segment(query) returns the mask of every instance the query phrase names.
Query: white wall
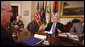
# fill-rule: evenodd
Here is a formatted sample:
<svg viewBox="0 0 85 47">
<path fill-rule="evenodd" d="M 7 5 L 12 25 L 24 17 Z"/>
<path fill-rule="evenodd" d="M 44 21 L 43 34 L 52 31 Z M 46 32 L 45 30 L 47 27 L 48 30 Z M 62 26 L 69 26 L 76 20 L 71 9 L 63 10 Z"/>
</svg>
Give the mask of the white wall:
<svg viewBox="0 0 85 47">
<path fill-rule="evenodd" d="M 31 22 L 31 12 L 32 14 L 31 9 L 31 1 L 11 1 L 11 5 L 16 5 L 17 3 L 19 8 L 18 9 L 19 12 L 18 13 L 19 16 L 22 16 L 21 20 L 22 20 L 25 26 L 24 27 L 26 28 L 28 23 Z M 24 12 L 25 10 L 29 10 L 29 15 L 28 16 L 24 16 Z"/>
<path fill-rule="evenodd" d="M 19 6 L 18 10 L 18 12 L 19 10 L 18 15 L 22 16 L 21 20 L 22 20 L 25 26 L 26 29 L 28 23 L 31 22 L 31 18 L 34 17 L 34 16 L 36 12 L 37 5 L 38 1 L 11 1 L 11 5 L 15 5 Z M 64 25 L 68 22 L 76 18 L 60 18 L 60 22 L 64 24 Z M 24 10 L 29 10 L 29 15 L 28 16 L 24 16 Z M 54 2 L 53 1 L 49 1 L 51 4 L 51 13 L 53 10 L 53 4 Z M 61 13 L 60 12 L 60 7 L 61 1 L 59 1 L 59 6 L 58 13 Z M 41 9 L 42 6 L 42 2 L 44 1 L 39 1 L 40 5 L 39 3 Z M 44 2 L 46 2 L 45 0 Z M 59 15 L 60 14 L 58 14 L 58 15 Z"/>
</svg>

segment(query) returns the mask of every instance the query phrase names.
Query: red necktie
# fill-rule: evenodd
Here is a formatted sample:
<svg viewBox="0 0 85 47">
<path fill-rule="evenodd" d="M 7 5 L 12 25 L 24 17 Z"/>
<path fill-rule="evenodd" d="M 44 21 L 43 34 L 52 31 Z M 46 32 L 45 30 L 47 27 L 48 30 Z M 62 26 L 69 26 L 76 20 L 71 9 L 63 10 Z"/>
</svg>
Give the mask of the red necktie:
<svg viewBox="0 0 85 47">
<path fill-rule="evenodd" d="M 83 32 L 84 30 L 84 24 L 82 28 L 83 28 Z"/>
</svg>

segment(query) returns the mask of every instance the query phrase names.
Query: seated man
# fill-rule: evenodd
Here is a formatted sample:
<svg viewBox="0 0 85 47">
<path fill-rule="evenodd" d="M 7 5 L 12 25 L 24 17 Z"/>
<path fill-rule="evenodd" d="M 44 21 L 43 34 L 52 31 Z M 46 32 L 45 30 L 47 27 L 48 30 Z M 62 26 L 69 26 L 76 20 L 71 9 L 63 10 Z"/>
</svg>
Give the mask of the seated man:
<svg viewBox="0 0 85 47">
<path fill-rule="evenodd" d="M 75 22 L 70 30 L 70 33 L 73 34 L 82 35 L 80 34 L 84 33 L 84 15 L 81 15 L 80 20 L 80 22 L 76 23 Z"/>
<path fill-rule="evenodd" d="M 52 16 L 53 22 L 48 23 L 46 29 L 45 27 L 45 31 L 46 31 L 52 32 L 50 39 L 51 44 L 50 42 L 50 44 L 54 46 L 55 45 L 56 47 L 57 43 L 56 45 L 57 41 L 55 37 L 59 34 L 57 33 L 62 33 L 63 31 L 63 24 L 59 23 L 58 20 L 59 20 L 57 16 L 53 16 L 53 18 Z"/>
<path fill-rule="evenodd" d="M 39 29 L 39 25 L 36 23 L 34 18 L 32 18 L 32 22 L 30 22 L 27 26 L 28 31 L 31 32 L 32 37 Z"/>
<path fill-rule="evenodd" d="M 11 7 L 9 2 L 7 1 L 1 1 L 1 46 L 17 46 L 17 45 L 10 34 L 6 31 L 5 26 L 7 23 L 10 23 L 10 18 L 12 15 L 10 14 L 13 14 L 9 11 L 11 11 Z"/>
<path fill-rule="evenodd" d="M 84 37 L 84 15 L 81 15 L 80 20 L 80 22 L 76 23 L 75 22 L 70 30 L 71 35 L 72 34 L 81 35 Z M 83 44 L 84 46 L 84 41 Z M 83 38 L 83 40 L 84 40 L 84 39 Z"/>
<path fill-rule="evenodd" d="M 63 32 L 63 24 L 59 23 L 58 20 L 59 20 L 57 16 L 53 16 L 53 18 L 52 16 L 53 22 L 48 23 L 46 29 L 45 27 L 45 31 L 49 31 L 53 32 L 52 35 L 53 36 L 57 35 L 59 33 Z"/>
<path fill-rule="evenodd" d="M 20 35 L 20 31 L 21 33 L 24 27 L 24 26 L 23 22 L 19 19 L 22 17 L 18 16 L 15 18 L 18 20 L 16 20 L 11 23 L 11 27 L 13 27 L 12 30 L 14 32 L 17 36 L 15 37 L 19 37 Z M 16 34 L 16 33 L 17 33 L 18 34 Z"/>
</svg>

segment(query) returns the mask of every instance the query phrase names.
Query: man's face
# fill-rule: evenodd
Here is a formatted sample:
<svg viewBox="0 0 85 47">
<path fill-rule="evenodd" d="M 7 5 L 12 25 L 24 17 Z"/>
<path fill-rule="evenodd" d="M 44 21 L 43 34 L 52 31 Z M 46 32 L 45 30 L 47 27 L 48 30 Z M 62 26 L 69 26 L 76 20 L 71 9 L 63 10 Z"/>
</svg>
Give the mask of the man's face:
<svg viewBox="0 0 85 47">
<path fill-rule="evenodd" d="M 13 14 L 9 11 L 2 10 L 1 15 L 1 25 L 3 26 L 7 24 L 8 23 L 10 23 L 10 18 L 12 15 Z"/>
<path fill-rule="evenodd" d="M 12 14 L 11 10 L 8 6 L 7 9 L 5 9 L 1 8 L 1 26 L 5 26 L 6 24 L 10 22 L 10 18 L 12 15 Z M 2 7 L 2 6 L 1 5 L 1 7 Z M 9 8 L 9 9 L 8 10 L 8 8 Z"/>
<path fill-rule="evenodd" d="M 83 14 L 80 18 L 80 22 L 84 23 L 84 16 Z"/>
<path fill-rule="evenodd" d="M 56 23 L 57 21 L 57 17 L 53 17 L 53 22 Z"/>
<path fill-rule="evenodd" d="M 36 19 L 32 18 L 32 22 L 35 22 L 35 20 Z"/>
<path fill-rule="evenodd" d="M 20 17 L 18 15 L 17 18 L 18 22 L 20 19 Z"/>
</svg>

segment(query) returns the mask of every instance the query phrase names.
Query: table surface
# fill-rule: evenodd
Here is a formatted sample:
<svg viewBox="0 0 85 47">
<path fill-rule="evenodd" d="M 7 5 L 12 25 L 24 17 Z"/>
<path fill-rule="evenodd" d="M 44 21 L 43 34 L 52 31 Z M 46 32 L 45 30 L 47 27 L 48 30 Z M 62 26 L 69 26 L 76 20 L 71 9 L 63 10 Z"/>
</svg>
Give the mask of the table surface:
<svg viewBox="0 0 85 47">
<path fill-rule="evenodd" d="M 52 36 L 48 34 L 43 32 L 44 31 L 40 31 L 35 34 L 37 34 L 46 35 L 47 37 L 46 41 L 47 40 L 48 40 L 50 45 L 44 45 L 43 43 L 44 41 L 36 45 L 37 46 L 76 46 L 80 44 L 75 43 L 73 43 L 75 42 L 67 37 L 61 37 L 57 36 L 56 38 L 50 37 Z M 22 44 L 20 45 L 28 46 L 28 45 L 21 43 L 20 40 L 16 42 Z M 32 35 L 31 33 L 30 35 Z M 23 39 L 22 38 L 22 40 L 23 40 Z M 16 40 L 15 39 L 15 41 L 16 41 Z"/>
</svg>

